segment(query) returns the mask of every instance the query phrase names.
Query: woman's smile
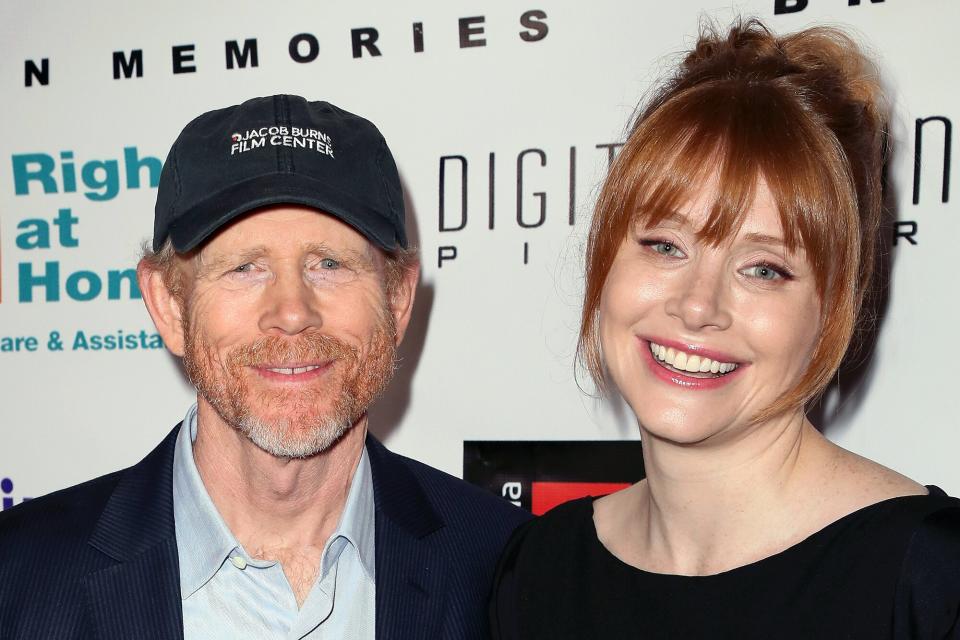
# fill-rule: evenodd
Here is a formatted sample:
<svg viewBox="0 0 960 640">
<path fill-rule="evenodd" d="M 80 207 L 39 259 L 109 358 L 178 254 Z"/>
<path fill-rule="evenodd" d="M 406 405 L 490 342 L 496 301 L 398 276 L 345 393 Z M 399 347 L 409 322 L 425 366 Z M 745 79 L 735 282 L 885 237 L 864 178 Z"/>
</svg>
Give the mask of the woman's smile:
<svg viewBox="0 0 960 640">
<path fill-rule="evenodd" d="M 694 390 L 706 390 L 720 388 L 737 378 L 737 374 L 747 364 L 736 362 L 724 362 L 709 357 L 704 353 L 696 349 L 684 350 L 649 340 L 638 338 L 639 349 L 647 362 L 649 368 L 657 378 L 682 388 Z"/>
</svg>

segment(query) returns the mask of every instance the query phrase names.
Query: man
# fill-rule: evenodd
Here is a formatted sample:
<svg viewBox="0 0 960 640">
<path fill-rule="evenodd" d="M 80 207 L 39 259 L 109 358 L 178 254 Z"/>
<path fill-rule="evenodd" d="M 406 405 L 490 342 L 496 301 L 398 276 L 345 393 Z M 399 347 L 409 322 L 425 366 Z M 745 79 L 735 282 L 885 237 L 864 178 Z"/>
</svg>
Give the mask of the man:
<svg viewBox="0 0 960 640">
<path fill-rule="evenodd" d="M 367 409 L 392 376 L 395 350 L 409 322 L 419 266 L 406 241 L 402 192 L 394 161 L 379 131 L 369 122 L 326 103 L 281 94 L 202 115 L 184 128 L 164 164 L 158 192 L 153 244 L 137 271 L 146 306 L 169 350 L 181 358 L 199 396 L 181 424 L 137 466 L 26 503 L 0 515 L 0 638 L 186 638 L 480 638 L 486 635 L 486 599 L 499 549 L 524 515 L 509 504 L 429 467 L 391 453 L 367 433 Z"/>
</svg>

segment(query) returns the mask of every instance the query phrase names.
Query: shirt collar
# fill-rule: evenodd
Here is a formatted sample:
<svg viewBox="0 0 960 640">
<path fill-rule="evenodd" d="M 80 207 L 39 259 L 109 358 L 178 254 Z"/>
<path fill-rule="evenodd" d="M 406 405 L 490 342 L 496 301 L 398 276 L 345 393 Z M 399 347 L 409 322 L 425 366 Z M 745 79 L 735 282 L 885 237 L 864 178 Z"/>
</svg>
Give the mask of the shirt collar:
<svg viewBox="0 0 960 640">
<path fill-rule="evenodd" d="M 195 403 L 187 412 L 176 441 L 173 466 L 173 490 L 175 527 L 180 569 L 181 598 L 185 599 L 197 591 L 213 577 L 233 551 L 239 551 L 247 556 L 217 510 L 204 486 L 194 460 L 192 447 L 197 435 L 197 407 Z M 375 508 L 372 473 L 366 447 L 364 447 L 350 487 L 344 509 L 337 527 L 325 545 L 321 563 L 321 577 L 326 574 L 338 558 L 345 545 L 337 541 L 343 540 L 351 544 L 356 550 L 365 573 L 371 581 L 375 581 Z"/>
<path fill-rule="evenodd" d="M 344 538 L 356 548 L 362 567 L 371 581 L 375 581 L 375 506 L 371 468 L 367 451 L 365 445 L 352 480 L 343 512 L 336 530 L 326 545 L 321 572 L 326 573 L 335 559 L 329 551 L 332 542 L 339 538 Z"/>
<path fill-rule="evenodd" d="M 213 577 L 233 550 L 240 546 L 217 510 L 204 486 L 193 457 L 192 445 L 197 433 L 197 406 L 193 405 L 187 412 L 178 435 L 174 451 L 173 478 L 174 517 L 180 569 L 181 598 L 185 599 L 194 593 Z"/>
</svg>

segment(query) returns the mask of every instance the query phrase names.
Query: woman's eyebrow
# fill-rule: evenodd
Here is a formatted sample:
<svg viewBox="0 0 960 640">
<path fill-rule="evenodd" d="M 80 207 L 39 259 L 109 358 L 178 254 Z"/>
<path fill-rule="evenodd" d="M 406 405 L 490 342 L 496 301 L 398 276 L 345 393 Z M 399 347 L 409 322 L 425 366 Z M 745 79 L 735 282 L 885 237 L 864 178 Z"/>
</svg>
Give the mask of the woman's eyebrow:
<svg viewBox="0 0 960 640">
<path fill-rule="evenodd" d="M 786 244 L 782 237 L 766 234 L 752 232 L 745 234 L 744 239 L 749 242 L 760 244 L 783 246 Z"/>
<path fill-rule="evenodd" d="M 650 226 L 644 217 L 639 217 L 635 220 L 635 224 L 641 228 L 651 228 L 665 224 L 682 228 L 690 225 L 688 216 L 675 210 L 671 209 L 661 214 L 654 216 L 649 216 L 656 219 L 656 223 Z"/>
</svg>

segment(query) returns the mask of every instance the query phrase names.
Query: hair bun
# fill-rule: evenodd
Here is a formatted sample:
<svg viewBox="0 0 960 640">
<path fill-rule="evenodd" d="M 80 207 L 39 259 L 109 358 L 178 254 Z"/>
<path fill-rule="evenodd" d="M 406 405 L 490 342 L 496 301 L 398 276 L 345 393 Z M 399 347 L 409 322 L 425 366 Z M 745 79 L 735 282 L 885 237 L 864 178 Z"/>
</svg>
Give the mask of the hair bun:
<svg viewBox="0 0 960 640">
<path fill-rule="evenodd" d="M 693 85 L 708 80 L 740 79 L 747 80 L 767 80 L 795 72 L 777 39 L 756 18 L 746 22 L 735 25 L 726 37 L 719 36 L 714 25 L 704 24 L 696 46 L 686 57 L 678 75 Z"/>
<path fill-rule="evenodd" d="M 708 81 L 734 80 L 756 82 L 790 78 L 792 83 L 806 88 L 809 99 L 819 108 L 825 102 L 832 106 L 829 112 L 846 103 L 845 110 L 869 117 L 866 123 L 875 133 L 882 129 L 885 111 L 877 66 L 863 53 L 861 46 L 849 35 L 840 29 L 831 27 L 815 27 L 781 37 L 774 36 L 758 19 L 749 19 L 733 26 L 725 36 L 721 36 L 714 25 L 705 24 L 695 47 L 685 58 L 674 81 L 675 85 L 692 86 Z"/>
</svg>

